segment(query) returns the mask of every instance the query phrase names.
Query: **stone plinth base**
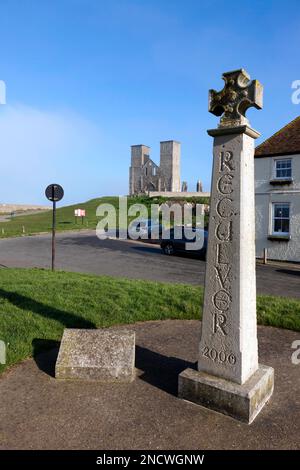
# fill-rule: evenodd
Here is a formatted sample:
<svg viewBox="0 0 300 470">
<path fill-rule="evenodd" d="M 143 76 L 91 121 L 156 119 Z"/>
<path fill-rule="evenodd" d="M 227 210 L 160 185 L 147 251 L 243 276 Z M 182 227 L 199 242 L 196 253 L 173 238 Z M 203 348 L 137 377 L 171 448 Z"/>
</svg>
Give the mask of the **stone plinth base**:
<svg viewBox="0 0 300 470">
<path fill-rule="evenodd" d="M 179 375 L 179 380 L 178 393 L 180 398 L 187 400 L 214 410 L 223 413 L 250 424 L 255 418 L 270 398 L 273 392 L 274 382 L 274 369 L 260 364 L 258 370 L 242 385 L 192 369 L 187 369 Z"/>
<path fill-rule="evenodd" d="M 55 377 L 58 379 L 70 379 L 75 380 L 98 381 L 104 383 L 128 383 L 133 381 L 135 377 L 135 333 L 131 331 L 119 331 L 96 329 L 97 330 L 77 329 L 65 329 L 64 332 L 55 369 Z"/>
</svg>

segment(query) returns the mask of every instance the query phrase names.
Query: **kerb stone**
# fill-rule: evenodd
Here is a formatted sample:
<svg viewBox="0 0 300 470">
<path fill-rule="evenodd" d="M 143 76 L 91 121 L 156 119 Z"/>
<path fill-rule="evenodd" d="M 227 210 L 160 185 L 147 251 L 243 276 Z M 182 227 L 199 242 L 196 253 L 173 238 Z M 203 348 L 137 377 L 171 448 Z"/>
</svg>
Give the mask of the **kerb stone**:
<svg viewBox="0 0 300 470">
<path fill-rule="evenodd" d="M 135 332 L 126 330 L 120 331 L 97 329 L 93 330 L 83 329 L 65 329 L 63 335 L 55 369 L 55 378 L 60 379 L 94 381 L 98 381 L 104 383 L 128 383 L 133 381 L 135 377 Z"/>
</svg>

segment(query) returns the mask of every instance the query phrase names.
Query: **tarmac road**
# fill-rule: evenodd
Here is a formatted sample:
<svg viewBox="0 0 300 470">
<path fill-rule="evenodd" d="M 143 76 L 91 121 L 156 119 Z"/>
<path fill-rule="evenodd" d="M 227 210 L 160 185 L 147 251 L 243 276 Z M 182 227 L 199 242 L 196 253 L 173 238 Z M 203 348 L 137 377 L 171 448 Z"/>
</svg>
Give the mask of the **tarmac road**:
<svg viewBox="0 0 300 470">
<path fill-rule="evenodd" d="M 205 270 L 205 262 L 189 256 L 167 256 L 162 254 L 159 245 L 147 244 L 139 242 L 118 240 L 100 240 L 96 237 L 95 232 L 89 231 L 57 233 L 57 269 L 71 271 L 130 278 L 203 285 Z M 35 236 L 5 239 L 0 240 L 0 267 L 36 267 L 49 268 L 51 263 L 51 238 L 49 234 Z M 300 268 L 294 265 L 282 264 L 284 265 L 257 265 L 257 293 L 300 298 Z"/>
</svg>

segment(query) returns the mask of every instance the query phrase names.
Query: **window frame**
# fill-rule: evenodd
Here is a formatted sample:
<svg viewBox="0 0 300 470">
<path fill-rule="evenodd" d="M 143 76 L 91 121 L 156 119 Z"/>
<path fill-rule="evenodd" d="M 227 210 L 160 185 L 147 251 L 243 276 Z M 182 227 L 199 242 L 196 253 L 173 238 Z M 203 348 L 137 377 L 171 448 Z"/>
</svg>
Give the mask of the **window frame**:
<svg viewBox="0 0 300 470">
<path fill-rule="evenodd" d="M 276 236 L 290 236 L 291 232 L 291 203 L 289 202 L 281 202 L 277 201 L 279 202 L 272 202 L 272 216 L 271 235 Z M 278 220 L 288 220 L 288 226 L 289 230 L 290 231 L 286 232 L 275 231 L 275 221 Z M 276 206 L 287 206 L 289 211 L 288 216 L 289 217 L 275 217 L 275 212 Z"/>
<path fill-rule="evenodd" d="M 273 160 L 273 174 L 274 180 L 291 180 L 292 178 L 293 171 L 292 158 L 290 158 L 278 157 Z M 285 162 L 288 161 L 290 162 L 290 167 L 286 168 L 277 168 L 277 164 L 280 162 Z M 290 170 L 290 176 L 278 176 L 277 172 L 279 171 L 283 171 L 286 170 Z"/>
</svg>

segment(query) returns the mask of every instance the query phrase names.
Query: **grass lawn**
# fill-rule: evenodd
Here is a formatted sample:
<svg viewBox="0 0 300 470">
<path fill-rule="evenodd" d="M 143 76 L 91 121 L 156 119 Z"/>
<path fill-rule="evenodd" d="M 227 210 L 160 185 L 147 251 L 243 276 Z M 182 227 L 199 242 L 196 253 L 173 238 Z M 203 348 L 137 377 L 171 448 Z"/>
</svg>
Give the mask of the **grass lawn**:
<svg viewBox="0 0 300 470">
<path fill-rule="evenodd" d="M 112 204 L 116 210 L 117 222 L 116 227 L 118 227 L 119 201 L 118 197 L 103 197 L 90 200 L 86 202 L 63 207 L 60 207 L 63 202 L 57 205 L 57 231 L 80 229 L 95 229 L 99 220 L 96 216 L 96 209 L 101 204 Z M 5 222 L 0 222 L 0 238 L 4 238 L 16 236 L 20 236 L 24 234 L 29 235 L 41 232 L 50 232 L 52 225 L 52 210 L 44 212 L 19 216 Z M 150 217 L 150 203 L 162 204 L 168 199 L 161 197 L 154 199 L 144 196 L 142 197 L 128 197 L 128 206 L 134 203 L 143 203 L 149 210 Z M 80 217 L 76 223 L 74 216 L 74 209 L 86 209 L 86 216 L 83 225 Z M 201 203 L 208 203 L 209 198 L 186 198 L 187 201 Z M 174 203 L 177 200 L 172 199 Z M 25 231 L 23 234 L 23 226 Z"/>
<path fill-rule="evenodd" d="M 47 270 L 33 269 L 0 269 L 0 339 L 7 344 L 7 365 L 0 365 L 0 372 L 9 366 L 41 350 L 54 345 L 61 337 L 65 327 L 89 328 L 106 327 L 118 324 L 129 324 L 139 321 L 173 319 L 200 319 L 203 288 L 186 285 L 131 280 L 64 272 L 53 273 Z M 277 297 L 258 296 L 258 320 L 260 324 L 271 325 L 300 331 L 300 301 Z"/>
</svg>

